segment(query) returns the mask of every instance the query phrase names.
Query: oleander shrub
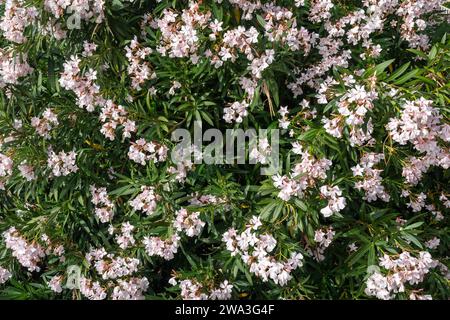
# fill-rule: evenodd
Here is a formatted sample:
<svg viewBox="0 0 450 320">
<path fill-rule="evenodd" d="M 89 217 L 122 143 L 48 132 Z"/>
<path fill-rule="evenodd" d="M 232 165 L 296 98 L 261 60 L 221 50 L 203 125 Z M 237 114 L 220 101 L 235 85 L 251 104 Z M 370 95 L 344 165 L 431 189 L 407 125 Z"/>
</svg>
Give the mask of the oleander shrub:
<svg viewBox="0 0 450 320">
<path fill-rule="evenodd" d="M 439 0 L 366 0 L 362 1 L 314 0 L 130 0 L 0 0 L 0 297 L 10 299 L 449 299 L 448 218 L 450 205 L 449 174 L 450 49 L 448 1 Z M 205 156 L 220 154 L 224 143 L 212 153 L 208 142 L 179 144 L 176 132 L 202 133 L 211 128 L 220 133 L 267 129 L 268 136 L 236 142 L 236 150 L 244 155 L 222 163 L 207 163 Z M 278 167 L 265 173 L 261 169 L 273 166 L 273 159 L 279 159 Z"/>
</svg>

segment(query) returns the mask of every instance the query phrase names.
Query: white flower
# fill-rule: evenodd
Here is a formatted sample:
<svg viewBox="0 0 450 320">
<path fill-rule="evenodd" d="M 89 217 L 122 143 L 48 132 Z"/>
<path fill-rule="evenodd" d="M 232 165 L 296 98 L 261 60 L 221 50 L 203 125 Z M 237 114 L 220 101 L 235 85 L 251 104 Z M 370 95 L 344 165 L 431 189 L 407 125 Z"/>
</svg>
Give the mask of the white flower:
<svg viewBox="0 0 450 320">
<path fill-rule="evenodd" d="M 17 258 L 20 264 L 31 272 L 35 271 L 39 272 L 40 268 L 38 265 L 45 256 L 45 251 L 38 243 L 34 242 L 30 243 L 24 238 L 18 232 L 15 227 L 11 227 L 3 233 L 6 248 L 11 249 L 12 251 L 12 255 Z"/>
<path fill-rule="evenodd" d="M 182 208 L 176 212 L 176 218 L 173 224 L 174 228 L 178 231 L 182 231 L 186 233 L 186 235 L 190 237 L 197 236 L 200 234 L 205 224 L 206 223 L 199 219 L 200 212 L 193 212 L 189 213 L 186 209 Z"/>
<path fill-rule="evenodd" d="M 430 249 L 435 249 L 439 246 L 440 242 L 440 239 L 436 237 L 433 238 L 429 240 L 430 241 L 425 242 L 425 246 Z"/>
<path fill-rule="evenodd" d="M 6 269 L 0 266 L 0 284 L 2 284 L 9 280 L 12 276 L 12 274 Z"/>
<path fill-rule="evenodd" d="M 137 211 L 144 211 L 147 215 L 151 215 L 155 211 L 157 206 L 157 202 L 160 198 L 160 196 L 156 194 L 154 187 L 148 186 L 141 186 L 141 193 L 137 195 L 134 199 L 129 202 L 132 208 Z"/>
<path fill-rule="evenodd" d="M 76 158 L 77 154 L 73 151 L 67 152 L 62 151 L 57 154 L 50 150 L 48 154 L 48 158 L 47 163 L 48 168 L 51 169 L 54 176 L 66 176 L 71 173 L 78 172 L 78 167 L 76 164 Z"/>
<path fill-rule="evenodd" d="M 52 277 L 49 282 L 48 285 L 52 291 L 56 292 L 57 293 L 61 293 L 62 291 L 62 281 L 63 277 L 61 275 L 57 275 L 53 277 Z"/>
</svg>

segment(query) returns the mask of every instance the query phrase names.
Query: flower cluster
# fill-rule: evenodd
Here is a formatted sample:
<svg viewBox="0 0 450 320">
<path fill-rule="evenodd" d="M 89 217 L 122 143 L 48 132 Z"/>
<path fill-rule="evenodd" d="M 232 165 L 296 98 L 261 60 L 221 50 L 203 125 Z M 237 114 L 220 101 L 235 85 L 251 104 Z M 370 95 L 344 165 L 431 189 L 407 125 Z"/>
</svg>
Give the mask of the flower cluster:
<svg viewBox="0 0 450 320">
<path fill-rule="evenodd" d="M 291 257 L 283 262 L 277 261 L 274 256 L 269 255 L 275 249 L 277 242 L 275 238 L 271 235 L 266 233 L 260 234 L 256 232 L 263 225 L 258 217 L 253 216 L 246 228 L 242 233 L 238 234 L 234 227 L 224 233 L 222 239 L 226 244 L 227 250 L 230 251 L 232 256 L 240 255 L 243 261 L 249 266 L 249 270 L 265 282 L 270 279 L 281 286 L 285 286 L 292 277 L 291 272 L 303 265 L 302 261 L 303 257 L 301 253 L 291 252 Z"/>
<path fill-rule="evenodd" d="M 147 161 L 159 162 L 166 161 L 168 149 L 165 145 L 154 142 L 148 142 L 142 138 L 135 141 L 137 142 L 132 142 L 129 148 L 128 155 L 129 159 L 133 160 L 133 161 L 142 165 L 145 165 Z"/>
<path fill-rule="evenodd" d="M 24 177 L 27 181 L 31 181 L 36 179 L 36 175 L 33 166 L 26 164 L 26 162 L 24 160 L 18 167 L 19 170 L 22 177 Z"/>
<path fill-rule="evenodd" d="M 162 257 L 166 260 L 170 260 L 174 258 L 174 254 L 177 253 L 181 238 L 181 234 L 183 233 L 190 237 L 198 236 L 206 223 L 199 218 L 201 212 L 188 212 L 184 207 L 175 212 L 175 218 L 171 224 L 176 232 L 164 240 L 159 237 L 145 237 L 142 242 L 148 255 L 152 256 L 156 255 Z"/>
<path fill-rule="evenodd" d="M 117 281 L 118 285 L 114 287 L 111 297 L 112 300 L 145 300 L 143 293 L 147 291 L 149 284 L 147 277 L 138 278 L 134 277 L 127 280 L 122 279 Z"/>
<path fill-rule="evenodd" d="M 224 108 L 224 113 L 223 117 L 226 122 L 231 123 L 235 122 L 237 123 L 241 123 L 248 113 L 247 114 L 247 109 L 249 105 L 246 101 L 241 101 L 243 102 L 236 102 L 232 103 L 229 107 Z"/>
<path fill-rule="evenodd" d="M 0 154 L 0 185 L 2 185 L 4 177 L 5 178 L 6 178 L 12 174 L 13 164 L 13 162 L 11 158 L 1 153 Z"/>
<path fill-rule="evenodd" d="M 12 274 L 6 269 L 0 266 L 0 284 L 2 284 L 9 280 L 12 276 Z"/>
<path fill-rule="evenodd" d="M 210 11 L 205 14 L 199 11 L 199 4 L 195 2 L 191 2 L 188 8 L 183 10 L 180 15 L 170 10 L 166 9 L 163 13 L 161 18 L 153 20 L 150 24 L 150 26 L 161 31 L 161 38 L 159 44 L 156 49 L 163 56 L 167 55 L 172 58 L 190 57 L 195 64 L 199 58 L 197 55 L 199 36 L 196 30 L 206 28 L 211 15 Z"/>
<path fill-rule="evenodd" d="M 25 77 L 33 71 L 33 68 L 28 64 L 27 59 L 27 55 L 23 54 L 20 56 L 14 55 L 14 51 L 6 51 L 0 48 L 0 88 L 3 88 L 8 85 L 15 85 L 19 83 L 19 78 Z"/>
<path fill-rule="evenodd" d="M 201 206 L 208 205 L 213 204 L 211 205 L 225 204 L 227 201 L 225 197 L 219 197 L 215 195 L 210 194 L 200 195 L 197 193 L 196 193 L 189 195 L 192 197 L 189 201 L 191 205 Z"/>
<path fill-rule="evenodd" d="M 288 129 L 288 128 L 290 124 L 289 118 L 288 116 L 289 112 L 287 107 L 280 107 L 279 112 L 278 110 L 279 115 L 280 113 L 281 119 L 277 120 L 279 121 L 279 127 L 282 129 Z"/>
<path fill-rule="evenodd" d="M 52 174 L 57 177 L 62 176 L 66 176 L 71 173 L 78 172 L 78 167 L 76 164 L 76 157 L 77 155 L 75 151 L 66 152 L 60 151 L 57 155 L 53 150 L 49 150 L 48 155 L 47 163 L 47 167 L 52 170 Z"/>
<path fill-rule="evenodd" d="M 44 250 L 39 244 L 34 241 L 30 243 L 24 238 L 23 238 L 15 227 L 11 227 L 3 233 L 3 236 L 5 243 L 6 248 L 12 250 L 12 254 L 19 262 L 22 266 L 26 268 L 31 272 L 35 271 L 39 272 L 40 268 L 38 265 L 46 255 Z"/>
<path fill-rule="evenodd" d="M 173 226 L 178 232 L 184 232 L 187 236 L 191 237 L 198 236 L 201 232 L 205 224 L 206 223 L 199 219 L 200 212 L 193 212 L 189 213 L 186 209 L 182 208 L 176 212 L 176 217 Z"/>
<path fill-rule="evenodd" d="M 114 279 L 130 275 L 138 270 L 138 266 L 140 262 L 138 259 L 126 257 L 115 257 L 114 254 L 108 254 L 103 248 L 91 250 L 86 256 L 87 261 L 93 264 L 96 270 L 102 277 L 102 279 Z"/>
<path fill-rule="evenodd" d="M 102 287 L 98 281 L 93 282 L 93 281 L 84 277 L 81 277 L 79 282 L 80 290 L 81 294 L 86 297 L 90 300 L 102 300 L 106 299 L 107 296 L 105 288 Z"/>
<path fill-rule="evenodd" d="M 97 46 L 95 43 L 87 42 L 89 41 L 84 41 L 83 44 L 83 51 L 82 56 L 85 57 L 89 57 L 93 55 L 97 48 Z"/>
<path fill-rule="evenodd" d="M 409 283 L 411 285 L 417 284 L 423 281 L 425 276 L 429 271 L 432 268 L 436 267 L 436 263 L 427 251 L 419 252 L 419 257 L 414 257 L 408 252 L 402 252 L 396 259 L 386 254 L 380 259 L 380 265 L 389 271 L 388 275 L 384 275 L 378 272 L 373 273 L 367 280 L 365 293 L 370 296 L 375 296 L 379 299 L 388 300 L 393 298 L 397 292 L 406 292 L 405 284 Z"/>
<path fill-rule="evenodd" d="M 384 159 L 384 154 L 366 153 L 360 160 L 360 164 L 357 165 L 351 168 L 354 176 L 359 178 L 360 176 L 364 179 L 355 183 L 355 188 L 359 190 L 364 190 L 365 194 L 363 199 L 369 202 L 376 201 L 378 198 L 386 202 L 390 201 L 390 195 L 386 192 L 384 187 L 382 184 L 382 179 L 381 174 L 384 170 L 372 168 L 377 164 Z"/>
<path fill-rule="evenodd" d="M 8 40 L 20 44 L 26 42 L 27 38 L 24 34 L 25 29 L 29 26 L 35 21 L 39 14 L 37 8 L 33 6 L 25 7 L 25 4 L 23 0 L 6 0 L 5 3 L 5 11 L 0 22 L 0 29 L 3 33 L 3 36 Z"/>
<path fill-rule="evenodd" d="M 421 153 L 425 153 L 425 156 L 418 158 L 413 156 L 408 159 L 408 164 L 404 166 L 402 174 L 408 183 L 414 185 L 418 184 L 424 173 L 428 170 L 431 165 L 440 166 L 446 169 L 450 167 L 450 157 L 447 146 L 443 148 L 439 146 L 439 138 L 446 142 L 450 141 L 450 124 L 441 124 L 441 116 L 437 108 L 432 107 L 432 101 L 420 97 L 417 101 L 405 101 L 400 119 L 396 118 L 391 119 L 386 126 L 390 133 L 393 140 L 404 146 L 408 142 L 413 144 L 415 149 Z"/>
<path fill-rule="evenodd" d="M 180 236 L 177 234 L 175 234 L 170 237 L 164 240 L 159 237 L 145 237 L 142 243 L 144 244 L 146 252 L 150 256 L 154 256 L 154 255 L 162 257 L 166 260 L 170 260 L 174 258 L 174 254 L 177 253 L 180 241 Z"/>
<path fill-rule="evenodd" d="M 316 159 L 313 155 L 308 152 L 303 150 L 302 146 L 298 142 L 294 142 L 292 151 L 296 154 L 301 155 L 301 161 L 295 164 L 291 172 L 290 176 L 284 175 L 285 176 L 276 175 L 272 177 L 274 186 L 281 190 L 277 196 L 285 201 L 289 201 L 292 196 L 295 196 L 300 198 L 304 196 L 304 193 L 307 188 L 314 186 L 318 179 L 322 180 L 326 178 L 326 171 L 331 167 L 331 161 L 327 159 Z"/>
<path fill-rule="evenodd" d="M 104 9 L 105 1 L 103 0 L 96 1 L 82 0 L 45 0 L 44 5 L 45 10 L 53 14 L 55 18 L 61 18 L 64 14 L 66 12 L 76 16 L 79 20 L 80 19 L 87 21 L 93 21 L 98 24 L 102 22 L 104 18 Z"/>
<path fill-rule="evenodd" d="M 48 284 L 49 288 L 54 292 L 59 293 L 61 293 L 63 289 L 62 286 L 63 276 L 59 275 L 54 275 L 50 280 Z"/>
<path fill-rule="evenodd" d="M 132 88 L 139 90 L 141 89 L 140 85 L 142 85 L 146 80 L 156 78 L 156 73 L 152 72 L 149 63 L 145 61 L 145 58 L 152 53 L 152 49 L 147 47 L 142 47 L 137 40 L 137 36 L 131 41 L 130 46 L 125 47 L 126 52 L 126 56 L 129 62 L 128 73 L 132 79 Z"/>
<path fill-rule="evenodd" d="M 324 217 L 330 217 L 334 213 L 338 212 L 345 208 L 346 204 L 346 199 L 342 195 L 342 191 L 336 186 L 331 187 L 329 186 L 322 186 L 320 189 L 320 193 L 322 197 L 327 198 L 328 202 L 327 206 L 321 209 L 320 211 Z"/>
<path fill-rule="evenodd" d="M 103 124 L 101 129 L 101 133 L 107 138 L 112 141 L 114 140 L 116 135 L 115 131 L 119 125 L 123 126 L 123 132 L 122 134 L 123 138 L 130 138 L 132 132 L 136 132 L 137 128 L 135 122 L 127 118 L 127 114 L 128 114 L 124 107 L 120 105 L 116 105 L 112 100 L 107 100 L 101 110 L 101 113 L 99 117 L 100 120 Z"/>
<path fill-rule="evenodd" d="M 121 226 L 121 230 L 120 228 L 121 233 L 117 235 L 116 236 L 115 238 L 117 243 L 121 249 L 125 249 L 135 244 L 135 240 L 132 234 L 132 231 L 136 228 L 128 222 L 124 222 Z"/>
<path fill-rule="evenodd" d="M 313 248 L 311 248 L 307 246 L 307 250 L 313 257 L 316 261 L 323 261 L 325 258 L 324 253 L 325 249 L 329 247 L 333 240 L 335 235 L 335 232 L 332 227 L 326 227 L 328 228 L 324 228 L 316 230 L 314 236 L 314 240 L 317 244 L 317 246 Z"/>
<path fill-rule="evenodd" d="M 97 78 L 97 71 L 90 69 L 83 75 L 80 74 L 81 72 L 79 65 L 81 61 L 77 56 L 71 56 L 69 60 L 64 63 L 64 70 L 59 80 L 61 87 L 74 92 L 77 98 L 77 103 L 80 108 L 86 108 L 86 110 L 90 112 L 94 111 L 96 105 L 100 104 L 103 100 L 99 94 L 100 92 L 100 87 L 94 82 Z"/>
<path fill-rule="evenodd" d="M 31 124 L 35 129 L 38 134 L 46 139 L 50 139 L 50 134 L 49 134 L 53 127 L 58 125 L 59 123 L 57 117 L 57 115 L 49 108 L 47 108 L 43 113 L 41 118 L 35 117 L 34 116 L 31 120 Z"/>
<path fill-rule="evenodd" d="M 130 205 L 134 210 L 139 211 L 146 213 L 146 215 L 150 215 L 155 212 L 157 205 L 157 201 L 161 198 L 155 191 L 154 187 L 146 186 L 142 186 L 141 191 L 131 202 L 130 200 Z"/>
<path fill-rule="evenodd" d="M 212 288 L 208 291 L 202 284 L 194 279 L 185 279 L 179 282 L 179 286 L 181 290 L 181 296 L 183 300 L 226 300 L 230 299 L 233 287 L 227 280 L 222 281 L 218 288 Z M 177 285 L 178 283 L 174 277 L 168 281 L 173 285 Z"/>
<path fill-rule="evenodd" d="M 110 222 L 114 215 L 114 203 L 110 199 L 107 193 L 106 188 L 102 187 L 103 188 L 98 188 L 91 184 L 90 189 L 92 198 L 91 201 L 95 207 L 95 214 L 98 219 L 103 223 Z"/>
<path fill-rule="evenodd" d="M 440 242 L 440 239 L 436 237 L 435 237 L 431 239 L 426 242 L 425 241 L 425 245 L 428 249 L 432 250 L 435 249 L 439 246 Z"/>
<path fill-rule="evenodd" d="M 267 163 L 272 151 L 271 145 L 266 137 L 262 138 L 260 138 L 258 142 L 258 146 L 254 146 L 251 150 L 249 155 L 249 159 L 252 164 L 252 160 L 256 163 L 266 164 Z"/>
<path fill-rule="evenodd" d="M 374 105 L 373 101 L 377 99 L 378 95 L 374 89 L 367 91 L 362 85 L 352 85 L 356 82 L 351 75 L 343 79 L 346 83 L 353 86 L 339 99 L 338 106 L 338 115 L 331 119 L 323 118 L 324 127 L 329 134 L 337 138 L 341 138 L 342 136 L 344 125 L 347 125 L 349 129 L 349 140 L 351 146 L 360 146 L 366 144 L 373 145 L 374 141 L 371 135 L 373 131 L 372 119 L 365 120 L 366 113 L 373 109 Z M 328 103 L 326 95 L 330 84 L 326 85 L 322 84 L 319 90 L 319 103 Z M 366 128 L 365 132 L 363 128 L 364 124 Z"/>
<path fill-rule="evenodd" d="M 178 148 L 173 149 L 171 154 L 172 158 L 176 165 L 177 166 L 171 166 L 167 169 L 167 173 L 174 174 L 174 179 L 180 183 L 184 183 L 188 173 L 190 171 L 194 168 L 194 162 L 200 162 L 203 158 L 203 154 L 200 148 L 194 144 L 187 146 L 182 146 Z"/>
</svg>

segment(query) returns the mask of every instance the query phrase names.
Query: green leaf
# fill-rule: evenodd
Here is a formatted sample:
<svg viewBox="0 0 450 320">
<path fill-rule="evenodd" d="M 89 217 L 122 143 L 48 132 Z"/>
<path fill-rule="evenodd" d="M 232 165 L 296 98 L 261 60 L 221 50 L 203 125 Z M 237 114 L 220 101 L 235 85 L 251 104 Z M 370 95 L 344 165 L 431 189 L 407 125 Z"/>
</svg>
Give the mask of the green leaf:
<svg viewBox="0 0 450 320">
<path fill-rule="evenodd" d="M 264 28 L 266 24 L 265 20 L 259 15 L 256 15 L 257 20 L 260 25 Z"/>
<path fill-rule="evenodd" d="M 428 60 L 434 60 L 437 54 L 438 50 L 436 46 L 437 45 L 433 46 L 428 55 Z"/>
<path fill-rule="evenodd" d="M 404 75 L 394 82 L 395 85 L 400 85 L 406 82 L 415 76 L 421 73 L 421 70 L 419 69 L 415 69 L 411 71 Z"/>
<path fill-rule="evenodd" d="M 402 228 L 402 230 L 408 230 L 415 229 L 424 224 L 424 222 L 422 221 L 418 221 L 420 222 L 413 223 Z"/>
<path fill-rule="evenodd" d="M 407 62 L 407 63 L 403 65 L 393 73 L 386 79 L 386 82 L 390 82 L 394 80 L 403 74 L 409 67 L 411 63 L 409 62 Z"/>
<path fill-rule="evenodd" d="M 385 69 L 395 61 L 395 59 L 391 59 L 377 65 L 374 69 L 377 75 L 381 74 Z"/>
</svg>

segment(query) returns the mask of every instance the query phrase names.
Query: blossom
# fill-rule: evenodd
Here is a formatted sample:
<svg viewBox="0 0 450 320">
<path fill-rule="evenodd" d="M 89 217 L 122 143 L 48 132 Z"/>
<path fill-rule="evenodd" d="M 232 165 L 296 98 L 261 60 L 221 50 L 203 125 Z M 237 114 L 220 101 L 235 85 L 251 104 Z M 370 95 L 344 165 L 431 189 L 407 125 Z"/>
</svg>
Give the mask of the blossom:
<svg viewBox="0 0 450 320">
<path fill-rule="evenodd" d="M 112 300 L 144 300 L 145 298 L 144 294 L 147 290 L 149 286 L 149 282 L 146 277 L 138 278 L 135 277 L 128 280 L 121 280 L 123 279 L 118 280 L 118 285 L 114 287 L 111 297 Z"/>
<path fill-rule="evenodd" d="M 93 281 L 84 277 L 80 277 L 80 290 L 81 294 L 88 298 L 90 300 L 102 300 L 106 298 L 107 297 L 106 290 L 102 287 L 98 281 L 93 282 Z"/>
<path fill-rule="evenodd" d="M 304 197 L 305 190 L 314 185 L 315 180 L 322 180 L 326 178 L 326 172 L 331 166 L 331 161 L 325 158 L 323 159 L 316 159 L 313 155 L 306 151 L 303 151 L 301 145 L 294 143 L 293 146 L 293 152 L 301 155 L 301 161 L 296 163 L 291 171 L 290 177 L 287 175 L 281 176 L 277 174 L 272 177 L 274 186 L 280 190 L 278 197 L 288 202 L 293 195 L 300 198 Z"/>
<path fill-rule="evenodd" d="M 123 222 L 121 228 L 121 234 L 118 234 L 115 239 L 118 244 L 120 248 L 125 249 L 135 244 L 135 240 L 132 234 L 132 230 L 133 231 L 135 227 L 128 222 Z"/>
<path fill-rule="evenodd" d="M 50 150 L 48 154 L 47 165 L 48 168 L 51 169 L 53 175 L 58 177 L 61 176 L 66 176 L 70 174 L 78 171 L 78 167 L 76 164 L 76 157 L 77 155 L 75 151 L 66 152 L 60 151 L 57 155 L 54 151 Z"/>
<path fill-rule="evenodd" d="M 328 248 L 331 244 L 333 240 L 336 233 L 333 228 L 334 227 L 325 227 L 327 228 L 323 228 L 316 230 L 315 229 L 314 240 L 317 244 L 318 245 L 314 248 L 307 246 L 307 249 L 308 253 L 312 255 L 315 260 L 319 261 L 319 262 L 324 260 L 325 258 L 324 253 L 326 248 Z"/>
<path fill-rule="evenodd" d="M 97 188 L 94 184 L 89 187 L 92 197 L 91 201 L 95 207 L 95 214 L 99 220 L 103 223 L 110 222 L 114 215 L 114 205 L 108 196 L 106 188 L 102 187 L 103 188 Z"/>
<path fill-rule="evenodd" d="M 174 228 L 178 231 L 182 231 L 186 233 L 186 235 L 190 237 L 197 236 L 200 234 L 205 224 L 206 223 L 199 219 L 200 212 L 193 212 L 189 213 L 186 209 L 182 208 L 176 212 L 176 218 L 173 224 Z"/>
<path fill-rule="evenodd" d="M 53 291 L 57 293 L 61 293 L 62 291 L 62 281 L 63 279 L 61 275 L 56 275 L 51 278 L 48 284 L 49 288 Z"/>
<path fill-rule="evenodd" d="M 50 139 L 50 135 L 49 134 L 53 127 L 58 125 L 59 123 L 57 117 L 57 115 L 49 108 L 47 108 L 44 112 L 42 116 L 42 118 L 34 117 L 31 120 L 31 124 L 35 129 L 38 134 L 46 139 Z"/>
<path fill-rule="evenodd" d="M 36 179 L 36 176 L 34 171 L 34 167 L 30 165 L 26 164 L 26 162 L 22 162 L 18 167 L 19 170 L 21 174 L 27 181 L 31 181 Z"/>
<path fill-rule="evenodd" d="M 431 239 L 426 242 L 425 241 L 425 246 L 429 249 L 435 249 L 439 246 L 440 242 L 440 239 L 436 237 L 435 237 Z"/>
<path fill-rule="evenodd" d="M 311 8 L 309 14 L 309 19 L 314 22 L 319 22 L 330 18 L 331 16 L 330 10 L 334 7 L 334 6 L 331 0 L 313 0 L 311 4 Z"/>
<path fill-rule="evenodd" d="M 341 197 L 342 193 L 342 191 L 336 186 L 331 187 L 327 186 L 322 186 L 320 189 L 321 196 L 326 198 L 328 199 L 328 203 L 326 207 L 322 208 L 320 212 L 325 216 L 323 217 L 328 217 L 332 215 L 332 214 L 340 211 L 345 208 L 346 202 L 345 198 Z"/>
<path fill-rule="evenodd" d="M 130 45 L 125 47 L 126 52 L 126 56 L 129 62 L 128 73 L 131 77 L 132 81 L 132 88 L 139 90 L 142 88 L 140 86 L 147 80 L 156 78 L 156 73 L 153 72 L 149 63 L 145 61 L 145 58 L 153 52 L 151 48 L 144 47 L 138 43 L 136 35 L 131 41 Z"/>
<path fill-rule="evenodd" d="M 93 250 L 89 253 L 87 257 L 89 262 L 92 263 L 99 275 L 101 275 L 103 280 L 119 278 L 130 275 L 136 272 L 140 263 L 139 259 L 127 257 L 117 257 L 113 254 L 104 254 L 106 253 L 103 249 L 99 249 L 102 251 Z"/>
<path fill-rule="evenodd" d="M 33 72 L 33 68 L 27 63 L 27 54 L 22 54 L 21 56 L 15 55 L 13 51 L 7 52 L 0 48 L 0 88 L 4 88 L 8 85 L 15 85 L 19 83 L 19 79 L 28 75 Z"/>
<path fill-rule="evenodd" d="M 354 243 L 352 243 L 348 245 L 348 249 L 350 252 L 354 252 L 357 251 L 358 247 L 356 244 L 357 243 L 352 242 Z"/>
<path fill-rule="evenodd" d="M 438 109 L 432 107 L 432 101 L 422 97 L 414 101 L 407 101 L 404 103 L 400 118 L 391 118 L 389 122 L 386 126 L 391 135 L 393 140 L 397 142 L 401 145 L 412 143 L 415 149 L 421 153 L 426 153 L 422 158 L 410 157 L 408 163 L 404 166 L 402 174 L 408 183 L 415 185 L 421 180 L 423 173 L 427 171 L 430 166 L 440 166 L 444 168 L 448 168 L 448 152 L 444 151 L 437 143 L 438 138 L 446 139 L 446 125 L 441 123 L 441 116 Z"/>
<path fill-rule="evenodd" d="M 12 276 L 12 275 L 9 270 L 6 269 L 0 266 L 0 284 L 2 284 L 9 280 Z"/>
<path fill-rule="evenodd" d="M 390 256 L 385 254 L 380 260 L 380 265 L 387 269 L 389 271 L 387 275 L 383 275 L 379 272 L 375 272 L 367 279 L 365 293 L 370 296 L 375 296 L 379 299 L 383 299 L 385 300 L 392 299 L 396 293 L 405 291 L 405 284 L 408 283 L 411 285 L 417 284 L 423 281 L 425 276 L 429 271 L 432 268 L 436 266 L 436 262 L 432 259 L 430 254 L 425 251 L 419 252 L 418 257 L 414 257 L 408 252 L 404 250 L 397 258 L 393 258 Z"/>
<path fill-rule="evenodd" d="M 226 300 L 231 299 L 232 290 L 234 286 L 227 281 L 229 280 L 225 280 L 220 284 L 219 288 L 212 290 L 210 294 L 209 299 L 214 300 Z"/>
<path fill-rule="evenodd" d="M 23 238 L 15 227 L 11 227 L 3 233 L 6 248 L 11 249 L 12 251 L 12 255 L 17 258 L 20 264 L 31 272 L 35 271 L 39 272 L 40 268 L 38 265 L 45 256 L 44 250 L 38 243 L 34 242 L 29 243 L 25 238 Z"/>
<path fill-rule="evenodd" d="M 180 237 L 176 234 L 163 241 L 160 237 L 145 237 L 142 243 L 144 244 L 146 252 L 150 256 L 158 255 L 166 260 L 170 260 L 174 258 L 174 254 L 177 253 L 179 245 Z"/>
<path fill-rule="evenodd" d="M 144 139 L 140 138 L 136 142 L 132 142 L 128 153 L 128 157 L 135 162 L 145 166 L 146 161 L 161 162 L 166 160 L 167 156 L 167 152 L 168 150 L 166 146 L 158 143 L 152 142 L 148 142 Z"/>
<path fill-rule="evenodd" d="M 141 193 L 136 196 L 131 202 L 130 200 L 130 205 L 134 210 L 139 211 L 144 211 L 147 215 L 151 215 L 155 211 L 157 206 L 157 202 L 160 198 L 160 196 L 156 194 L 154 187 L 146 186 L 141 186 Z"/>
<path fill-rule="evenodd" d="M 273 251 L 277 243 L 275 239 L 269 234 L 264 233 L 258 234 L 256 232 L 262 224 L 258 217 L 253 216 L 246 228 L 242 233 L 238 234 L 236 230 L 232 228 L 225 232 L 222 237 L 222 241 L 226 243 L 227 250 L 230 251 L 232 256 L 240 255 L 242 259 L 249 267 L 249 271 L 254 274 L 265 282 L 270 279 L 276 284 L 283 286 L 292 278 L 290 273 L 294 270 L 303 265 L 302 261 L 303 255 L 295 252 L 291 252 L 291 258 L 284 262 L 278 261 L 268 253 Z"/>
<path fill-rule="evenodd" d="M 131 138 L 131 133 L 136 132 L 136 123 L 128 118 L 128 113 L 123 106 L 115 104 L 112 100 L 108 99 L 103 104 L 101 109 L 101 113 L 99 119 L 103 124 L 100 132 L 107 138 L 112 141 L 114 141 L 116 136 L 115 132 L 118 127 L 122 125 L 123 129 L 122 138 Z"/>
<path fill-rule="evenodd" d="M 254 163 L 252 162 L 258 163 L 265 164 L 269 162 L 270 157 L 272 150 L 272 148 L 267 138 L 263 137 L 265 138 L 260 138 L 258 142 L 258 146 L 254 146 L 251 150 L 249 156 L 250 163 Z"/>
<path fill-rule="evenodd" d="M 390 290 L 388 290 L 388 286 L 389 286 L 387 278 L 382 275 L 379 273 L 374 273 L 367 279 L 365 293 L 370 296 L 375 296 L 379 299 L 386 300 L 390 300 L 391 298 Z"/>
<path fill-rule="evenodd" d="M 194 279 L 185 279 L 180 282 L 181 296 L 183 300 L 208 300 L 206 299 L 215 300 L 227 300 L 231 298 L 233 286 L 227 279 L 221 282 L 219 286 L 212 289 L 208 292 L 205 287 L 201 283 Z"/>
<path fill-rule="evenodd" d="M 360 160 L 360 164 L 356 166 L 351 168 L 354 176 L 362 176 L 362 180 L 355 182 L 355 188 L 359 190 L 364 190 L 365 194 L 366 195 L 362 198 L 370 202 L 377 200 L 378 198 L 386 202 L 389 202 L 390 196 L 385 190 L 384 186 L 382 184 L 382 179 L 381 174 L 382 170 L 372 168 L 377 164 L 384 159 L 384 154 L 366 153 Z"/>
<path fill-rule="evenodd" d="M 83 50 L 84 48 L 82 55 L 84 57 L 88 57 L 92 56 L 96 49 L 97 49 L 97 45 L 95 43 L 91 43 L 87 41 L 84 41 L 83 44 Z"/>
<path fill-rule="evenodd" d="M 90 112 L 94 111 L 96 105 L 104 101 L 100 94 L 100 87 L 94 82 L 97 78 L 97 71 L 90 69 L 83 75 L 80 74 L 81 71 L 79 67 L 81 60 L 76 56 L 71 56 L 63 65 L 64 69 L 59 80 L 61 87 L 74 92 L 77 97 L 77 103 L 80 108 L 86 108 L 86 110 Z"/>
<path fill-rule="evenodd" d="M 175 90 L 179 89 L 180 87 L 181 89 L 181 83 L 180 83 L 177 81 L 173 81 L 172 85 L 168 92 L 170 96 L 175 94 Z"/>
<path fill-rule="evenodd" d="M 7 40 L 20 44 L 26 42 L 27 39 L 24 34 L 25 28 L 32 24 L 35 21 L 39 14 L 37 8 L 33 6 L 25 7 L 24 1 L 20 0 L 9 0 L 5 2 L 5 11 L 3 16 L 0 22 L 0 29 Z"/>
<path fill-rule="evenodd" d="M 181 294 L 182 298 L 185 300 L 206 300 L 209 296 L 201 291 L 203 287 L 200 283 L 187 279 L 180 282 Z"/>
<path fill-rule="evenodd" d="M 161 18 L 155 19 L 151 26 L 156 29 L 160 30 L 162 35 L 157 50 L 161 55 L 165 56 L 167 55 L 172 58 L 195 57 L 200 44 L 197 30 L 205 28 L 210 20 L 211 14 L 209 11 L 204 13 L 199 10 L 199 4 L 195 2 L 191 2 L 188 8 L 182 10 L 181 14 L 174 13 L 173 11 L 166 9 L 162 12 Z"/>
<path fill-rule="evenodd" d="M 104 18 L 104 1 L 98 1 L 90 2 L 87 0 L 67 0 L 63 1 L 59 0 L 44 0 L 44 6 L 45 10 L 51 13 L 56 18 L 60 18 L 65 12 L 77 15 L 80 19 L 88 21 L 92 20 L 98 24 L 102 22 Z"/>
<path fill-rule="evenodd" d="M 234 122 L 241 123 L 248 113 L 247 114 L 247 109 L 249 105 L 246 101 L 241 101 L 243 102 L 236 102 L 232 103 L 229 107 L 224 108 L 224 113 L 223 118 L 226 122 L 230 123 Z"/>
<path fill-rule="evenodd" d="M 0 154 L 0 177 L 6 177 L 12 174 L 13 163 L 12 159 L 5 155 L 1 153 Z"/>
</svg>

